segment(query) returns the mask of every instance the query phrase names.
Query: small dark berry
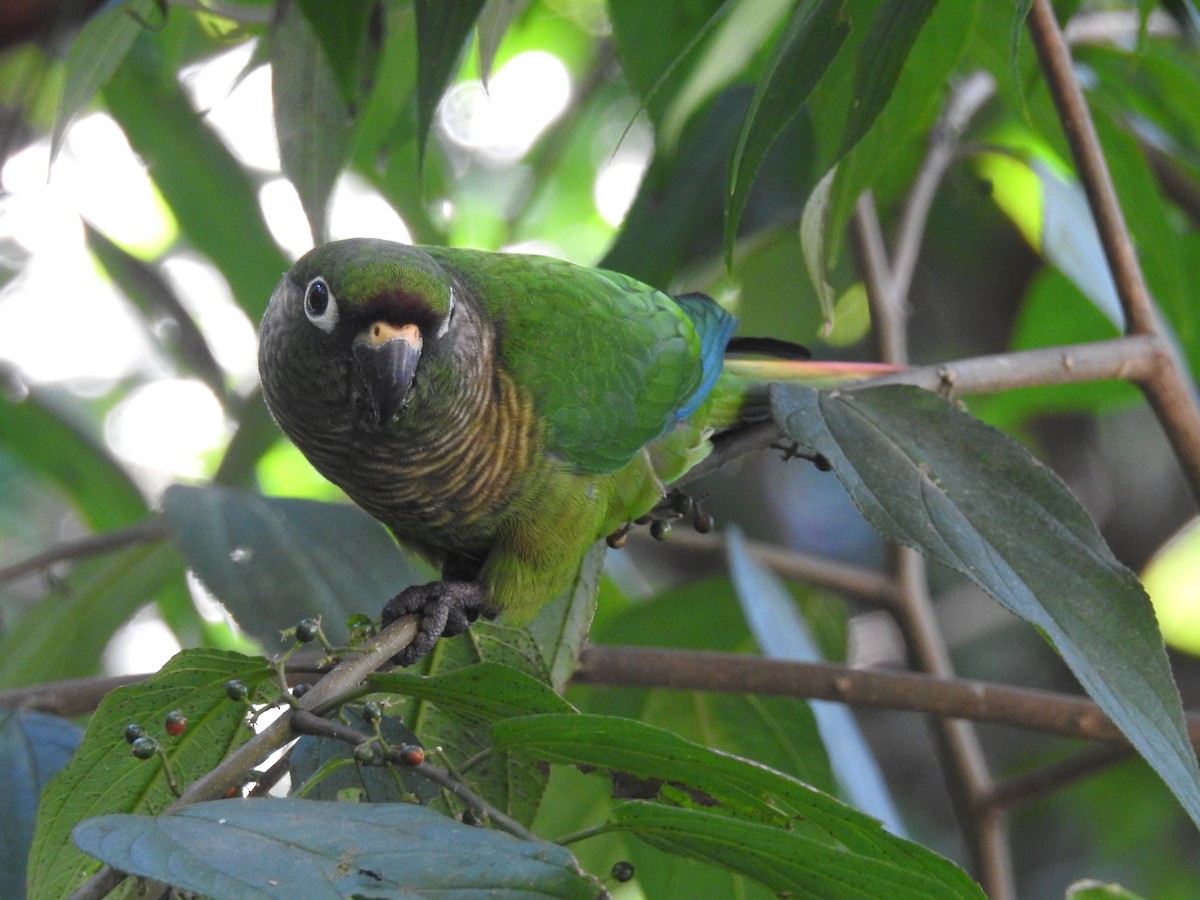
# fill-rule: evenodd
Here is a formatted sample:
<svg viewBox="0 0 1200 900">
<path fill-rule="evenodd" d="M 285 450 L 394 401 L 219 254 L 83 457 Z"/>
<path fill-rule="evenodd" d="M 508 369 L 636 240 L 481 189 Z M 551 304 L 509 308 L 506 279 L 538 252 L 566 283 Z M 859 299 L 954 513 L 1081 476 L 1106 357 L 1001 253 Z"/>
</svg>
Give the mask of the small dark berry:
<svg viewBox="0 0 1200 900">
<path fill-rule="evenodd" d="M 671 523 L 661 520 L 655 520 L 650 527 L 650 532 L 653 538 L 659 541 L 664 541 L 669 537 L 671 530 Z"/>
<path fill-rule="evenodd" d="M 178 710 L 173 710 L 166 716 L 165 723 L 165 729 L 168 734 L 174 737 L 180 736 L 186 729 L 188 720 L 184 714 Z"/>
<path fill-rule="evenodd" d="M 671 499 L 671 507 L 674 512 L 684 515 L 690 512 L 694 505 L 694 500 L 690 495 L 679 492 L 673 495 Z"/>
<path fill-rule="evenodd" d="M 134 723 L 129 723 L 124 730 L 124 738 L 131 745 L 138 739 L 146 736 L 146 731 L 140 724 Z"/>
<path fill-rule="evenodd" d="M 291 692 L 294 698 L 298 699 L 302 697 L 311 689 L 312 685 L 307 683 L 301 683 L 294 686 L 291 690 Z"/>
<path fill-rule="evenodd" d="M 297 641 L 301 643 L 308 643 L 315 639 L 320 628 L 320 621 L 316 618 L 305 618 L 298 623 L 295 629 L 295 636 Z"/>
<path fill-rule="evenodd" d="M 373 701 L 369 701 L 363 704 L 362 711 L 362 716 L 365 721 L 370 722 L 378 722 L 382 717 L 382 710 L 379 703 Z"/>
<path fill-rule="evenodd" d="M 628 540 L 628 531 L 622 530 L 609 535 L 606 539 L 606 543 L 610 549 L 619 549 L 625 546 Z"/>
<path fill-rule="evenodd" d="M 712 515 L 704 512 L 696 513 L 694 520 L 694 527 L 697 532 L 703 534 L 709 533 L 713 530 L 714 522 Z"/>
<path fill-rule="evenodd" d="M 622 860 L 617 862 L 612 866 L 611 873 L 615 881 L 622 883 L 626 883 L 633 879 L 635 873 L 633 864 L 628 861 Z"/>
<path fill-rule="evenodd" d="M 405 745 L 401 748 L 400 755 L 400 759 L 405 765 L 413 767 L 417 766 L 424 762 L 425 756 L 424 750 L 420 746 L 414 745 Z"/>
<path fill-rule="evenodd" d="M 235 679 L 227 682 L 225 686 L 225 691 L 229 699 L 236 701 L 245 701 L 249 695 L 249 689 L 244 683 Z"/>
<path fill-rule="evenodd" d="M 131 749 L 132 754 L 137 758 L 141 760 L 146 760 L 151 758 L 158 752 L 159 746 L 157 742 L 153 738 L 147 737 L 139 737 L 132 742 Z"/>
<path fill-rule="evenodd" d="M 362 742 L 355 746 L 353 755 L 356 761 L 360 763 L 369 765 L 377 762 L 378 746 L 374 740 L 368 740 Z"/>
</svg>

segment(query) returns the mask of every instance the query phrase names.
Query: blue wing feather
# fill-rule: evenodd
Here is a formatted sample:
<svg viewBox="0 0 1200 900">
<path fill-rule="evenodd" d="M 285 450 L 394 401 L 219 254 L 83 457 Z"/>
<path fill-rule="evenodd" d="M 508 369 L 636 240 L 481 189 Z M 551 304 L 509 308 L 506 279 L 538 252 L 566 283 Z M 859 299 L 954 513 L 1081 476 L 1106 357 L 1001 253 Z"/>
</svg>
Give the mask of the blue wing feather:
<svg viewBox="0 0 1200 900">
<path fill-rule="evenodd" d="M 737 324 L 736 319 L 708 296 L 700 293 L 688 293 L 673 298 L 692 322 L 701 341 L 700 354 L 701 378 L 697 387 L 675 413 L 677 420 L 684 420 L 691 416 L 707 398 L 716 383 L 723 367 L 725 351 Z"/>
</svg>

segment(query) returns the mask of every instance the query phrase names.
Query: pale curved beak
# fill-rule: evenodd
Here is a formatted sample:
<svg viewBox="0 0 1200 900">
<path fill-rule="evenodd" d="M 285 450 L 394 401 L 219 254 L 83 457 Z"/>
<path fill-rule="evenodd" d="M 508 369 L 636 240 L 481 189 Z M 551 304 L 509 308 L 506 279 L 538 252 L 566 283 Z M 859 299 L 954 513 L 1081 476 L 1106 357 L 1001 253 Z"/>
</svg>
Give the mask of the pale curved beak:
<svg viewBox="0 0 1200 900">
<path fill-rule="evenodd" d="M 397 326 L 385 321 L 376 321 L 354 339 L 353 352 L 357 370 L 366 389 L 378 424 L 386 425 L 397 415 L 406 402 L 414 379 L 423 344 L 419 329 L 413 324 Z"/>
</svg>

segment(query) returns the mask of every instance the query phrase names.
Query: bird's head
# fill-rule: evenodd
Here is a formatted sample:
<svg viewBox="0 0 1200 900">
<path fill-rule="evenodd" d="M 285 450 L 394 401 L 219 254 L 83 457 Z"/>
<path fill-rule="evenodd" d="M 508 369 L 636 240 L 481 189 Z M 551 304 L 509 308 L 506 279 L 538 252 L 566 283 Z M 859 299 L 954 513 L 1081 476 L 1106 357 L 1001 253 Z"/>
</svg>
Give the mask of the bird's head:
<svg viewBox="0 0 1200 900">
<path fill-rule="evenodd" d="M 352 401 L 369 424 L 386 427 L 410 404 L 423 378 L 439 370 L 439 359 L 449 359 L 447 336 L 456 320 L 456 296 L 450 278 L 437 262 L 417 247 L 373 239 L 350 239 L 319 246 L 300 258 L 275 289 L 261 325 L 259 361 L 264 395 L 279 419 L 282 405 L 298 402 L 314 405 Z"/>
</svg>

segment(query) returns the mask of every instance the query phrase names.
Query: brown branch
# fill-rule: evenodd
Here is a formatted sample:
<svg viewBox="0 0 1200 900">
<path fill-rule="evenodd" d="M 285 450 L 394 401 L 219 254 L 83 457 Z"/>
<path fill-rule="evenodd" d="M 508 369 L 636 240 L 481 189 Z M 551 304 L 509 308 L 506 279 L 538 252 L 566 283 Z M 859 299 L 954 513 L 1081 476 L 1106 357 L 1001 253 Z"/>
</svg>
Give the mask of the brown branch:
<svg viewBox="0 0 1200 900">
<path fill-rule="evenodd" d="M 807 663 L 770 659 L 754 655 L 646 647 L 589 644 L 583 651 L 575 681 L 604 686 L 635 686 L 726 693 L 740 693 L 827 700 L 858 707 L 910 711 L 939 717 L 1010 726 L 1126 747 L 1129 740 L 1093 701 L 1085 697 L 965 679 L 944 678 L 914 672 L 855 669 L 831 663 Z M 1200 714 L 1187 714 L 1186 725 L 1190 742 L 1200 749 Z"/>
<path fill-rule="evenodd" d="M 170 535 L 170 527 L 165 517 L 157 516 L 134 524 L 125 528 L 61 542 L 35 555 L 0 568 L 0 584 L 43 570 L 56 563 L 87 558 L 142 543 L 149 543 L 164 539 Z"/>
<path fill-rule="evenodd" d="M 1034 0 L 1026 21 L 1088 200 L 1131 333 L 1164 337 L 1166 332 L 1148 291 L 1085 98 L 1074 73 L 1070 52 L 1048 0 Z M 1194 390 L 1174 353 L 1167 349 L 1167 357 L 1155 371 L 1138 382 L 1164 428 L 1195 497 L 1200 504 L 1200 413 L 1193 400 Z"/>
</svg>

